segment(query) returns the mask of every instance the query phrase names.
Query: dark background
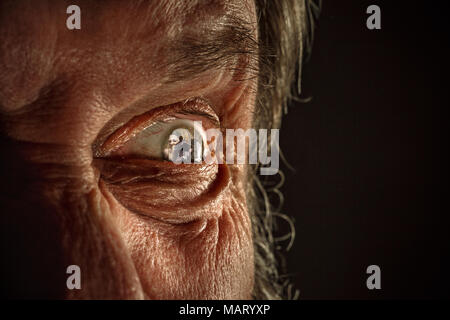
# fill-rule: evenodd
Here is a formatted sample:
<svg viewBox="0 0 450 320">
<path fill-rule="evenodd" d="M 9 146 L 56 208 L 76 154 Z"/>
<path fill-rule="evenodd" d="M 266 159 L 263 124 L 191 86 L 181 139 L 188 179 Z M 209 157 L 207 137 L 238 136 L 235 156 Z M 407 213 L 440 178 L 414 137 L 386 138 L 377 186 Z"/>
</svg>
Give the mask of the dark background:
<svg viewBox="0 0 450 320">
<path fill-rule="evenodd" d="M 287 255 L 288 270 L 303 299 L 363 299 L 448 298 L 450 285 L 448 219 L 448 158 L 446 154 L 449 145 L 447 141 L 449 74 L 448 62 L 449 54 L 448 11 L 442 6 L 446 2 L 384 1 L 330 1 L 324 1 L 318 25 L 311 59 L 305 66 L 303 77 L 303 97 L 313 97 L 312 102 L 304 104 L 293 103 L 284 119 L 280 137 L 281 148 L 295 172 L 283 168 L 287 180 L 282 190 L 286 198 L 284 212 L 294 217 L 296 226 L 295 243 Z M 373 263 L 381 267 L 381 290 L 368 290 L 366 286 L 366 268 Z M 381 7 L 381 30 L 367 30 L 366 25 L 366 9 L 372 3 Z"/>
</svg>

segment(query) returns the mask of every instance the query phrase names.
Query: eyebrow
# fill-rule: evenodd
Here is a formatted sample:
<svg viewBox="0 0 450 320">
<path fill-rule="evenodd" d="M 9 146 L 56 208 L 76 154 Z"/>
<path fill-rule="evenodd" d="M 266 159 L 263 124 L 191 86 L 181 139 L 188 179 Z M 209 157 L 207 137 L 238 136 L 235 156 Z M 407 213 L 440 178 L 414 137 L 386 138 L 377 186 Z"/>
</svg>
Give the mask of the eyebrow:
<svg viewBox="0 0 450 320">
<path fill-rule="evenodd" d="M 251 26 L 248 22 L 236 17 L 226 16 L 223 22 L 218 23 L 214 27 L 207 30 L 204 29 L 191 35 L 182 35 L 181 39 L 173 40 L 169 45 L 169 50 L 170 54 L 167 62 L 168 76 L 166 82 L 174 82 L 183 80 L 194 77 L 204 72 L 212 70 L 218 70 L 237 71 L 248 79 L 257 76 L 258 72 L 259 57 L 258 42 L 255 38 L 255 31 L 256 26 Z"/>
</svg>

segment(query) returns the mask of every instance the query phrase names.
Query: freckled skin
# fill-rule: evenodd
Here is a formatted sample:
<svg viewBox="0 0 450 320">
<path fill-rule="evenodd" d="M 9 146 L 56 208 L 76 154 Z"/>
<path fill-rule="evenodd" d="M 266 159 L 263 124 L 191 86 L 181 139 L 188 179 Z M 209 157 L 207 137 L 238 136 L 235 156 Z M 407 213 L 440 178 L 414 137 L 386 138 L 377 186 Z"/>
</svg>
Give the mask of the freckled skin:
<svg viewBox="0 0 450 320">
<path fill-rule="evenodd" d="M 65 8 L 71 3 L 36 1 L 4 1 L 0 6 L 0 113 L 2 133 L 2 235 L 4 267 L 3 279 L 10 284 L 10 295 L 21 297 L 137 299 L 250 299 L 253 287 L 253 249 L 250 220 L 244 190 L 246 172 L 243 166 L 215 167 L 203 170 L 186 168 L 186 173 L 178 175 L 166 168 L 159 169 L 165 173 L 162 180 L 152 182 L 144 195 L 135 185 L 118 187 L 105 179 L 113 174 L 107 165 L 94 158 L 93 145 L 104 126 L 119 113 L 146 94 L 149 109 L 200 96 L 207 98 L 220 116 L 222 127 L 249 129 L 256 95 L 249 81 L 233 81 L 233 74 L 223 70 L 206 72 L 191 80 L 163 85 L 164 70 L 155 69 L 164 55 L 164 39 L 183 29 L 184 24 L 194 28 L 196 19 L 212 23 L 233 5 L 251 24 L 256 21 L 254 4 L 241 1 L 225 5 L 218 1 L 211 7 L 198 4 L 167 1 L 162 6 L 151 2 L 138 5 L 133 2 L 112 1 L 95 5 L 90 1 L 78 1 L 82 16 L 82 30 L 70 31 L 65 28 Z M 79 265 L 82 273 L 82 289 L 70 291 L 66 287 L 66 267 L 71 264 Z M 167 200 L 169 195 L 184 197 L 185 203 L 175 203 Z M 147 211 L 143 216 L 129 209 L 139 205 Z M 171 178 L 172 190 L 158 185 Z M 145 19 L 145 13 L 160 19 Z"/>
</svg>

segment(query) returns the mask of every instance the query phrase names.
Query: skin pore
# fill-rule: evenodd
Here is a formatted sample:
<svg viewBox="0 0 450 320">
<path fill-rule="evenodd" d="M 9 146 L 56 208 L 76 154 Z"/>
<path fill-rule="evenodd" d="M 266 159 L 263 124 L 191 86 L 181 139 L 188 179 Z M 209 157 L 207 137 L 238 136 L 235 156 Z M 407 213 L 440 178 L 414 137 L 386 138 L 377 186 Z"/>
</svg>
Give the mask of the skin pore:
<svg viewBox="0 0 450 320">
<path fill-rule="evenodd" d="M 251 299 L 254 283 L 254 270 L 252 232 L 246 197 L 247 173 L 244 165 L 176 165 L 162 160 L 115 156 L 124 141 L 115 138 L 119 131 L 125 135 L 139 127 L 140 121 L 151 121 L 155 115 L 191 112 L 193 118 L 220 129 L 250 129 L 255 109 L 255 70 L 252 59 L 254 41 L 257 37 L 255 7 L 253 1 L 135 1 L 78 1 L 81 11 L 81 30 L 67 30 L 65 9 L 72 3 L 61 1 L 3 1 L 0 7 L 0 113 L 5 159 L 2 201 L 5 205 L 2 224 L 9 226 L 3 237 L 10 236 L 11 246 L 22 253 L 17 256 L 8 251 L 5 258 L 27 265 L 28 278 L 26 286 L 32 287 L 32 294 L 64 298 L 161 299 Z M 81 267 L 82 290 L 67 290 L 65 270 L 71 263 Z"/>
</svg>

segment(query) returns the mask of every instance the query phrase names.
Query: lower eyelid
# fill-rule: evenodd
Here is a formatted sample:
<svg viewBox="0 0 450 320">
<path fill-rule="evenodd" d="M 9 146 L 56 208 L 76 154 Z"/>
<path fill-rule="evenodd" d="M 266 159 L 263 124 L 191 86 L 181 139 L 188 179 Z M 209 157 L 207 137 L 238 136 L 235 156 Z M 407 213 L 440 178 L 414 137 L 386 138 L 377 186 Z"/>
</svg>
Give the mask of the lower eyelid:
<svg viewBox="0 0 450 320">
<path fill-rule="evenodd" d="M 173 224 L 186 223 L 200 219 L 208 218 L 221 212 L 220 207 L 224 193 L 227 192 L 230 181 L 230 174 L 227 165 L 188 165 L 178 166 L 172 163 L 163 163 L 158 161 L 144 160 L 130 160 L 125 163 L 109 160 L 97 160 L 96 164 L 100 169 L 102 178 L 107 188 L 122 205 L 132 212 L 152 218 Z"/>
</svg>

